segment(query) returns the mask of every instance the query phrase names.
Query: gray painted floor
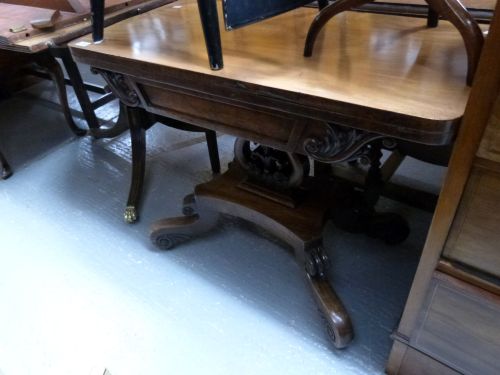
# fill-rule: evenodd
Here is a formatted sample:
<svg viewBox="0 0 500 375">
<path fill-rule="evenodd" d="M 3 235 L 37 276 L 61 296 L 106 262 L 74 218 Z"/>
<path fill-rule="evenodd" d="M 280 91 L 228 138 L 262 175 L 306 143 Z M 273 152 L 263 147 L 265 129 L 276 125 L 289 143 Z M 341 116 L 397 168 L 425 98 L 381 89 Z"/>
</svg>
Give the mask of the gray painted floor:
<svg viewBox="0 0 500 375">
<path fill-rule="evenodd" d="M 329 225 L 325 229 L 325 246 L 332 260 L 331 281 L 351 314 L 357 337 L 348 349 L 336 352 L 330 344 L 310 293 L 293 258 L 280 244 L 258 229 L 241 221 L 224 218 L 213 232 L 169 252 L 157 252 L 148 241 L 148 226 L 155 219 L 180 214 L 182 196 L 191 192 L 194 185 L 211 177 L 204 137 L 156 125 L 148 133 L 148 170 L 140 223 L 126 225 L 122 219 L 130 175 L 129 140 L 127 134 L 111 140 L 76 139 L 67 128 L 57 106 L 51 82 L 44 82 L 0 104 L 0 146 L 16 171 L 13 177 L 0 183 L 0 371 L 1 375 L 30 374 L 102 374 L 106 367 L 112 375 L 164 374 L 382 374 L 391 344 L 390 335 L 397 323 L 405 302 L 431 218 L 430 214 L 384 199 L 380 207 L 402 213 L 410 222 L 412 230 L 409 240 L 398 247 L 389 247 L 363 237 L 346 234 Z M 406 181 L 427 178 L 429 186 L 439 187 L 443 171 L 411 160 L 405 164 L 402 178 Z M 219 136 L 222 165 L 232 160 L 232 139 L 228 136 Z M 99 117 L 110 120 L 116 116 L 116 102 L 99 110 Z"/>
</svg>

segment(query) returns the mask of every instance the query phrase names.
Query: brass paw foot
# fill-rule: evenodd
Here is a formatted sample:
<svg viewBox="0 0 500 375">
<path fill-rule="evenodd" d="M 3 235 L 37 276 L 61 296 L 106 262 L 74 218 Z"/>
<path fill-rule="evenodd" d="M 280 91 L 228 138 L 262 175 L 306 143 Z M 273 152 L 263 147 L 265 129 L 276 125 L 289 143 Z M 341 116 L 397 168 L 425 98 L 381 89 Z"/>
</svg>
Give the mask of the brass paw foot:
<svg viewBox="0 0 500 375">
<path fill-rule="evenodd" d="M 127 206 L 124 213 L 124 219 L 126 223 L 131 224 L 137 221 L 138 217 L 137 216 L 137 211 L 135 207 L 133 206 Z"/>
</svg>

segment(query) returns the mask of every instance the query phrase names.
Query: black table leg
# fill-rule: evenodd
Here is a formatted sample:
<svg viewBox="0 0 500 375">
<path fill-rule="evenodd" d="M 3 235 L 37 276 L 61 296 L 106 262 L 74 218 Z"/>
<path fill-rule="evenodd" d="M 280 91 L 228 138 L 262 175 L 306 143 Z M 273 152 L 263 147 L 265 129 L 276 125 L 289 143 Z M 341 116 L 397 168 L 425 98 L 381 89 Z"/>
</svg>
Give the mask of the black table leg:
<svg viewBox="0 0 500 375">
<path fill-rule="evenodd" d="M 103 41 L 104 25 L 104 0 L 91 0 L 91 8 L 92 30 L 92 34 L 93 42 L 96 43 Z"/>
<path fill-rule="evenodd" d="M 212 70 L 219 70 L 223 68 L 223 63 L 222 50 L 219 27 L 217 9 L 216 0 L 198 0 L 198 6 L 202 24 L 209 60 L 210 66 Z"/>
</svg>

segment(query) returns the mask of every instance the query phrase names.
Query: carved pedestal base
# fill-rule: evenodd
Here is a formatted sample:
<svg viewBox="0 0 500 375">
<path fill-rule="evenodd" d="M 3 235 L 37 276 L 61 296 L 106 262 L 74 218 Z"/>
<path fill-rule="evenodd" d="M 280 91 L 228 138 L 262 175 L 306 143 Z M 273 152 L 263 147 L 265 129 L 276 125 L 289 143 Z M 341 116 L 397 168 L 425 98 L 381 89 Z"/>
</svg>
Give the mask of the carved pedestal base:
<svg viewBox="0 0 500 375">
<path fill-rule="evenodd" d="M 329 203 L 333 201 L 334 189 L 326 183 L 313 182 L 307 189 L 307 193 L 295 208 L 290 208 L 278 202 L 252 193 L 240 186 L 246 181 L 245 172 L 234 162 L 228 172 L 207 183 L 199 185 L 195 188 L 195 194 L 185 197 L 183 210 L 184 216 L 160 220 L 152 224 L 151 241 L 162 249 L 171 249 L 176 245 L 209 230 L 216 224 L 219 213 L 235 216 L 244 219 L 262 227 L 291 246 L 300 265 L 305 267 L 305 279 L 311 287 L 318 305 L 326 320 L 329 334 L 336 348 L 343 348 L 350 342 L 353 336 L 351 321 L 342 303 L 331 287 L 326 278 L 326 270 L 328 266 L 328 259 L 323 250 L 322 241 L 323 226 L 329 211 Z"/>
</svg>

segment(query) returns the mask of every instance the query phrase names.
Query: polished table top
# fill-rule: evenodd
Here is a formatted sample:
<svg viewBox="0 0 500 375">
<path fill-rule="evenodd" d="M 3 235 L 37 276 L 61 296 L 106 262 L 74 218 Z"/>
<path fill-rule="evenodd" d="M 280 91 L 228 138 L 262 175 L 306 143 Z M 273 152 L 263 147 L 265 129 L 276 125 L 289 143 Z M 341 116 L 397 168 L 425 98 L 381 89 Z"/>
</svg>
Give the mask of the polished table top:
<svg viewBox="0 0 500 375">
<path fill-rule="evenodd" d="M 243 88 L 247 85 L 257 89 L 262 96 L 278 97 L 300 103 L 314 97 L 334 106 L 340 112 L 349 105 L 364 109 L 381 111 L 390 118 L 391 114 L 421 120 L 427 131 L 443 131 L 444 125 L 450 133 L 463 114 L 470 89 L 465 85 L 466 55 L 462 40 L 454 27 L 444 21 L 436 28 L 425 28 L 425 19 L 352 12 L 345 12 L 329 23 L 318 41 L 317 50 L 313 57 L 306 58 L 302 55 L 306 33 L 310 23 L 316 13 L 316 9 L 302 8 L 239 30 L 221 33 L 225 63 L 224 70 L 212 71 L 208 68 L 205 45 L 195 0 L 183 0 L 108 27 L 105 31 L 105 40 L 99 44 L 93 44 L 89 35 L 69 44 L 76 60 L 98 67 L 153 80 L 164 74 L 190 75 L 201 80 L 211 78 L 233 83 Z"/>
</svg>

